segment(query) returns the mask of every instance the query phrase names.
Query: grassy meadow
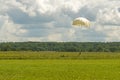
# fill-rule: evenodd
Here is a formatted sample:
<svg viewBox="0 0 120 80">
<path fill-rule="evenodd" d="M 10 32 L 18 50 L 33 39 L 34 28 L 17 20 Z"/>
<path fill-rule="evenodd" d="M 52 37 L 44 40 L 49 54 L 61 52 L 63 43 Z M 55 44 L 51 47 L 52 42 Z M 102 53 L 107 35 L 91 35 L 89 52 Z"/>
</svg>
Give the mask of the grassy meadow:
<svg viewBox="0 0 120 80">
<path fill-rule="evenodd" d="M 0 80 L 120 80 L 120 60 L 114 59 L 116 60 L 1 60 L 0 63 Z"/>
<path fill-rule="evenodd" d="M 16 52 L 11 51 L 7 52 L 0 52 L 0 80 L 120 80 L 120 76 L 119 78 L 120 72 L 120 53 L 104 53 L 100 52 L 94 53 L 96 52 L 89 53 L 85 52 L 80 54 L 79 52 L 29 52 Z"/>
<path fill-rule="evenodd" d="M 0 59 L 120 59 L 120 52 L 113 52 L 115 53 L 109 52 L 80 52 L 82 53 L 78 52 L 61 52 L 47 51 L 42 51 L 44 52 L 40 51 L 41 52 L 34 51 L 36 52 L 28 51 L 4 51 L 2 52 L 1 50 L 0 55 Z"/>
</svg>

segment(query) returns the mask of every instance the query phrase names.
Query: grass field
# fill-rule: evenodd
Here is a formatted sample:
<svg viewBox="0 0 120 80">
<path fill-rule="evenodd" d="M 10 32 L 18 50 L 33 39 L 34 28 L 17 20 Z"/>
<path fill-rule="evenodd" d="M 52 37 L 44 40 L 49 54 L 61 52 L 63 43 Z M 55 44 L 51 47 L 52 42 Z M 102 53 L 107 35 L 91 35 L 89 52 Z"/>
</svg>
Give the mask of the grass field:
<svg viewBox="0 0 120 80">
<path fill-rule="evenodd" d="M 82 53 L 80 56 L 78 52 L 71 53 L 69 52 L 0 52 L 0 80 L 120 80 L 120 53 Z M 54 54 L 57 53 L 59 54 Z"/>
<path fill-rule="evenodd" d="M 4 52 L 0 52 L 0 57 L 1 61 L 3 59 L 83 59 L 81 60 L 86 59 L 120 59 L 120 52 L 115 52 L 117 53 L 113 52 L 115 53 L 107 52 L 82 52 L 80 55 L 79 52 L 55 52 L 47 51 L 39 52 L 25 51 L 2 51 Z"/>
<path fill-rule="evenodd" d="M 120 80 L 120 60 L 115 59 L 113 60 L 1 60 L 0 63 L 0 80 Z"/>
</svg>

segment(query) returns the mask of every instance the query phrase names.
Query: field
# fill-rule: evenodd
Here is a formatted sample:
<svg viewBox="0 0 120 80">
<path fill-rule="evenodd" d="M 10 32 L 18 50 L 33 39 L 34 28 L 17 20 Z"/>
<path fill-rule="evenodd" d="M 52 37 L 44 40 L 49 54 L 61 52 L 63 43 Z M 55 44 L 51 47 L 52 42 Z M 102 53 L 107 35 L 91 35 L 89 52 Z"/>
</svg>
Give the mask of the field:
<svg viewBox="0 0 120 80">
<path fill-rule="evenodd" d="M 120 59 L 120 52 L 113 52 L 115 53 L 107 52 L 80 52 L 82 53 L 78 52 L 57 52 L 47 51 L 39 52 L 25 51 L 2 51 L 4 52 L 0 52 L 0 58 L 1 60 L 6 59 L 23 59 L 21 60 L 26 59 L 31 59 L 29 60 L 33 59 L 31 60 L 36 59 L 82 59 L 80 60 L 87 59 Z"/>
<path fill-rule="evenodd" d="M 120 64 L 120 60 L 1 60 L 0 63 L 0 80 L 120 80 Z"/>
<path fill-rule="evenodd" d="M 120 80 L 120 76 L 119 78 L 120 72 L 120 53 L 85 53 L 79 54 L 79 52 L 74 53 L 66 52 L 0 52 L 0 80 Z"/>
</svg>

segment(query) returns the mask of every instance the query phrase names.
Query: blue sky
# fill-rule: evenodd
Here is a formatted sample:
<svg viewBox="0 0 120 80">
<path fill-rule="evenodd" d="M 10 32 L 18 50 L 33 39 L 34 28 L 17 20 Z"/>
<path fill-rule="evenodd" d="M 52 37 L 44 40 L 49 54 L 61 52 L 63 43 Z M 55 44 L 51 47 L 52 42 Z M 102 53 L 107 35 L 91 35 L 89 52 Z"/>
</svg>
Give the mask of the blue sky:
<svg viewBox="0 0 120 80">
<path fill-rule="evenodd" d="M 50 41 L 65 42 L 69 41 L 86 42 L 107 42 L 120 41 L 120 0 L 0 0 L 0 42 L 13 41 L 21 42 L 22 41 Z M 90 28 L 83 28 L 79 27 L 77 28 L 71 25 L 73 20 L 78 17 L 84 17 L 90 20 L 91 24 Z"/>
</svg>

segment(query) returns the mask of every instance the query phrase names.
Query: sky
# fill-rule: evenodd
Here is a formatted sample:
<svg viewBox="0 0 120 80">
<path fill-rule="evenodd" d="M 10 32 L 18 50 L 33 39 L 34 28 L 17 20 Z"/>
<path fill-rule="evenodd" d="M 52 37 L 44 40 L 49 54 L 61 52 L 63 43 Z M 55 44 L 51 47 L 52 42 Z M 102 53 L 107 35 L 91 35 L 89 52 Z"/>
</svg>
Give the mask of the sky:
<svg viewBox="0 0 120 80">
<path fill-rule="evenodd" d="M 120 0 L 0 0 L 0 42 L 17 42 L 30 41 L 49 42 L 47 41 L 54 42 L 119 42 L 120 40 Z M 72 25 L 72 21 L 78 17 L 83 17 L 88 19 L 91 23 L 90 28 L 78 27 L 77 28 Z"/>
</svg>

